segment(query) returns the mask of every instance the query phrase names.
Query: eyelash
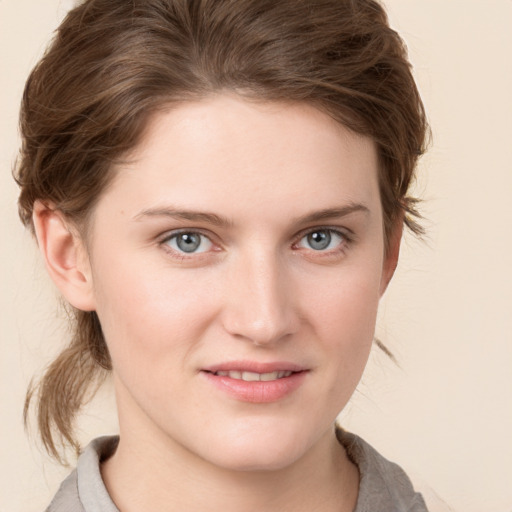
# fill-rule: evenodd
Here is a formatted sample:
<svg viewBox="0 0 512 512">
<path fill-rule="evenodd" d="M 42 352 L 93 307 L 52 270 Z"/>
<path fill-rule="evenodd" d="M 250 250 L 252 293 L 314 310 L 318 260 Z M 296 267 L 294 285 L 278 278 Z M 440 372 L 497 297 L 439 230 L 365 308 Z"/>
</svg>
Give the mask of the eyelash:
<svg viewBox="0 0 512 512">
<path fill-rule="evenodd" d="M 344 253 L 353 242 L 353 235 L 345 230 L 337 228 L 324 226 L 312 228 L 302 232 L 295 238 L 295 242 L 292 244 L 292 248 L 296 250 L 304 249 L 313 253 L 319 257 L 326 257 Z M 208 240 L 213 247 L 218 247 L 213 252 L 220 250 L 215 242 L 212 241 L 212 236 L 199 230 L 189 229 L 182 229 L 165 234 L 159 241 L 159 244 L 169 253 L 174 257 L 183 260 L 190 258 L 197 258 L 213 251 L 209 250 L 198 252 L 188 252 L 170 247 L 169 242 L 183 234 L 192 235 L 197 235 L 204 239 Z M 341 240 L 336 248 L 328 250 L 316 250 L 312 248 L 304 248 L 298 247 L 299 243 L 308 236 L 320 232 L 329 233 L 330 236 L 338 236 Z"/>
<path fill-rule="evenodd" d="M 310 235 L 321 232 L 328 233 L 332 237 L 333 235 L 340 238 L 340 242 L 335 248 L 328 250 L 316 250 L 312 248 L 305 248 L 305 250 L 312 252 L 318 257 L 324 257 L 335 256 L 346 251 L 353 242 L 353 235 L 345 230 L 338 228 L 326 226 L 322 226 L 318 227 L 314 227 L 302 232 L 297 238 L 292 246 L 298 250 L 302 249 L 298 245 L 301 241 Z"/>
<path fill-rule="evenodd" d="M 169 243 L 174 239 L 176 239 L 181 235 L 197 235 L 204 239 L 208 240 L 211 245 L 215 248 L 216 244 L 212 240 L 212 236 L 205 233 L 199 230 L 189 229 L 182 229 L 168 233 L 167 233 L 159 240 L 159 244 L 169 253 L 174 257 L 183 260 L 189 258 L 197 258 L 206 253 L 210 252 L 210 250 L 198 252 L 192 252 L 188 253 L 184 251 L 170 247 Z"/>
</svg>

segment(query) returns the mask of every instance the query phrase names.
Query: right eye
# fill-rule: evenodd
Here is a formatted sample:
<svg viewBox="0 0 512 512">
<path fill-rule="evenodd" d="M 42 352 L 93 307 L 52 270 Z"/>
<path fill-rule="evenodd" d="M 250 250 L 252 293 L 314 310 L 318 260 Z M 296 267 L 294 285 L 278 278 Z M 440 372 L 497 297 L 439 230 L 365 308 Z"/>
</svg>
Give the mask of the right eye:
<svg viewBox="0 0 512 512">
<path fill-rule="evenodd" d="M 179 253 L 194 254 L 206 252 L 212 249 L 213 244 L 209 238 L 201 233 L 190 231 L 184 231 L 172 234 L 162 242 L 170 247 L 170 248 Z"/>
</svg>

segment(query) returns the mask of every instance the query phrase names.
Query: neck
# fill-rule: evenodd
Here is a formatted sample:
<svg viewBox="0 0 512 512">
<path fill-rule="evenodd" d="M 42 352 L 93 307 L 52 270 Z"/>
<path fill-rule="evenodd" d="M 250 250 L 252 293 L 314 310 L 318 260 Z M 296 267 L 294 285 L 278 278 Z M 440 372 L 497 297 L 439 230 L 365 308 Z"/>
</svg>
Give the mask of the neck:
<svg viewBox="0 0 512 512">
<path fill-rule="evenodd" d="M 274 470 L 238 471 L 219 467 L 207 461 L 166 439 L 162 442 L 158 435 L 146 436 L 141 440 L 134 434 L 134 430 L 123 432 L 116 452 L 102 467 L 103 478 L 110 494 L 119 509 L 123 512 L 159 510 L 163 512 L 179 510 L 238 512 L 240 510 L 278 512 L 296 512 L 313 510 L 347 512 L 354 510 L 357 498 L 359 474 L 356 467 L 349 461 L 344 449 L 335 438 L 334 428 L 300 459 L 282 468 Z"/>
</svg>

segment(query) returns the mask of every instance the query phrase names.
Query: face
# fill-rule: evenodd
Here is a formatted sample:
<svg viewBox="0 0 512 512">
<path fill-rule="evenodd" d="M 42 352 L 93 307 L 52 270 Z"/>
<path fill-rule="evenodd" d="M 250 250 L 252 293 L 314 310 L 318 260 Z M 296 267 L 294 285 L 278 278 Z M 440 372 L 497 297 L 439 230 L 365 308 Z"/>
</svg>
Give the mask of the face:
<svg viewBox="0 0 512 512">
<path fill-rule="evenodd" d="M 144 139 L 101 198 L 93 214 L 88 248 L 94 300 L 112 358 L 122 439 L 149 439 L 165 449 L 179 450 L 220 467 L 240 469 L 268 469 L 285 467 L 317 449 L 332 433 L 333 422 L 354 391 L 366 362 L 372 341 L 379 298 L 391 274 L 385 256 L 375 148 L 371 140 L 353 134 L 311 106 L 251 103 L 227 95 L 185 104 L 154 116 Z"/>
</svg>

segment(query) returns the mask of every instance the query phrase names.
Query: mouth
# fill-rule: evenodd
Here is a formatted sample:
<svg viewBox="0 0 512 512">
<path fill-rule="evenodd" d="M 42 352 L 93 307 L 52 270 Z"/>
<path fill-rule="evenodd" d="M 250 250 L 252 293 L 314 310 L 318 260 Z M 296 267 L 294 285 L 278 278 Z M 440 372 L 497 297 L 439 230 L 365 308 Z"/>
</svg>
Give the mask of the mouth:
<svg viewBox="0 0 512 512">
<path fill-rule="evenodd" d="M 201 372 L 216 390 L 220 390 L 222 394 L 238 401 L 254 403 L 266 403 L 279 401 L 290 395 L 302 385 L 309 371 L 303 367 L 289 363 L 264 363 L 237 362 L 227 363 L 204 369 Z"/>
<path fill-rule="evenodd" d="M 249 371 L 218 371 L 213 374 L 217 376 L 227 377 L 231 379 L 240 380 L 247 382 L 258 382 L 256 381 L 266 382 L 273 381 L 291 376 L 294 372 L 290 370 L 277 371 L 262 373 L 253 372 Z"/>
</svg>

